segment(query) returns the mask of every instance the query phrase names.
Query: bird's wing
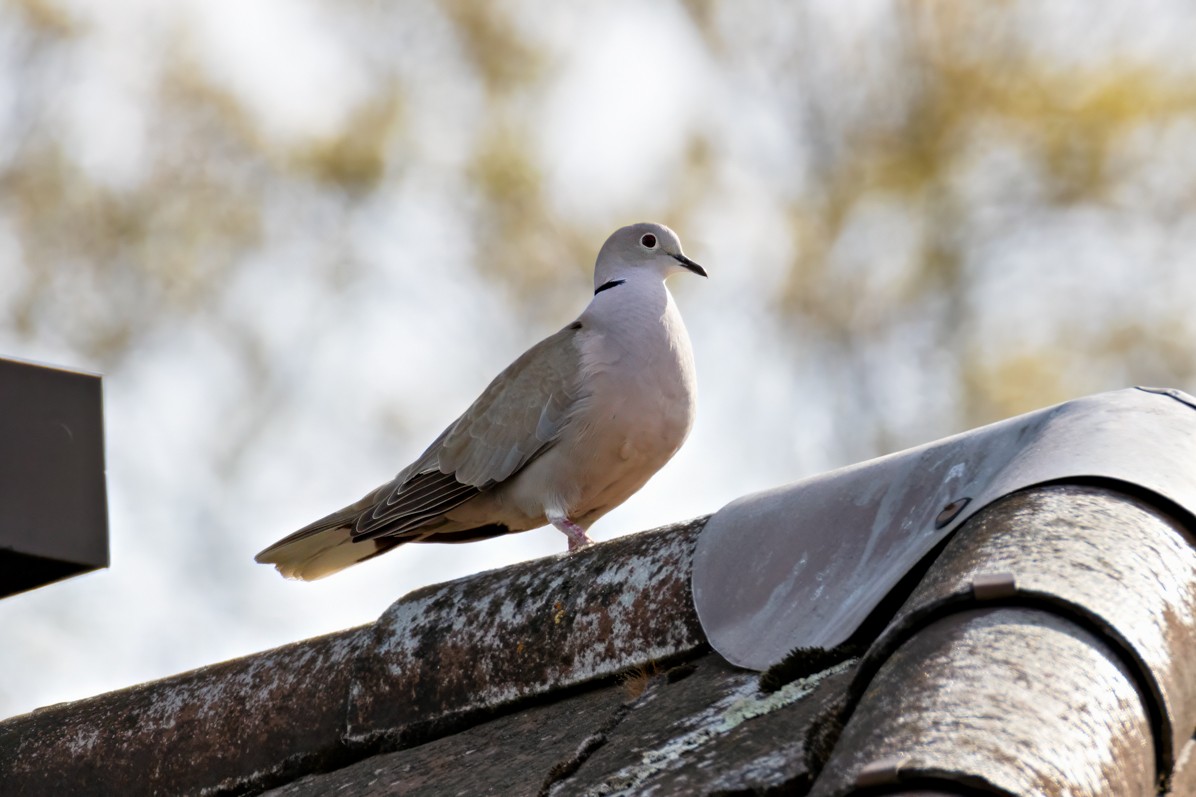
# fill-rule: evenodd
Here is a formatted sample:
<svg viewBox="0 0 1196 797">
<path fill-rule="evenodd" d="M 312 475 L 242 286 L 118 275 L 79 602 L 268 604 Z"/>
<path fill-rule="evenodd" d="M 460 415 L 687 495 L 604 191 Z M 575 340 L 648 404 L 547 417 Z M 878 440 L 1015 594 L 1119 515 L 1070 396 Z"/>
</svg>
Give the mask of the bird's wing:
<svg viewBox="0 0 1196 797">
<path fill-rule="evenodd" d="M 574 323 L 530 348 L 491 382 L 478 399 L 413 463 L 379 491 L 371 509 L 358 515 L 353 530 L 353 539 L 410 534 L 482 491 L 508 479 L 555 442 L 584 399 L 579 378 L 581 359 L 575 338 L 580 327 Z"/>
</svg>

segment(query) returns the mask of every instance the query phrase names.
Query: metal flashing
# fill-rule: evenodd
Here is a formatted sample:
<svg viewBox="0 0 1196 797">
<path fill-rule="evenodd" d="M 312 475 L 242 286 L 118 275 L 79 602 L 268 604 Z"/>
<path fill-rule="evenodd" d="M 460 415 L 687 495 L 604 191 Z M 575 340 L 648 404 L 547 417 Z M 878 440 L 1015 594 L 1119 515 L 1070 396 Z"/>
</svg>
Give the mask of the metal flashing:
<svg viewBox="0 0 1196 797">
<path fill-rule="evenodd" d="M 1178 391 L 1130 388 L 1074 400 L 911 449 L 738 499 L 714 514 L 699 537 L 693 565 L 692 592 L 699 621 L 713 648 L 735 665 L 763 671 L 795 648 L 832 648 L 846 642 L 903 576 L 958 527 L 998 498 L 1031 486 L 1069 480 L 1100 480 L 1132 485 L 1192 513 L 1196 511 L 1196 415 L 1191 412 L 1196 400 Z"/>
<path fill-rule="evenodd" d="M 1196 410 L 1196 398 L 1182 391 L 1172 388 L 1164 388 L 1143 386 L 1139 386 L 1135 389 L 1147 392 L 1167 396 L 1176 400 Z"/>
</svg>

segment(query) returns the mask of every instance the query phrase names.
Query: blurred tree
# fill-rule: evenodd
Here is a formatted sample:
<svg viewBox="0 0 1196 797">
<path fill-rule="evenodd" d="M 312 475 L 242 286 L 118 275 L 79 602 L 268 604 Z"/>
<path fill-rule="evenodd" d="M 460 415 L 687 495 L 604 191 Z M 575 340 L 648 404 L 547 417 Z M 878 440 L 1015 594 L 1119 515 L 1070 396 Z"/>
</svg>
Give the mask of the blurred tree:
<svg viewBox="0 0 1196 797">
<path fill-rule="evenodd" d="M 544 131 L 598 97 L 648 96 L 649 103 L 616 107 L 646 139 L 663 124 L 674 159 L 666 180 L 631 147 L 617 156 L 619 168 L 652 188 L 618 220 L 650 214 L 675 226 L 712 272 L 711 291 L 686 306 L 692 332 L 744 336 L 729 347 L 753 367 L 704 376 L 710 394 L 730 372 L 751 380 L 714 422 L 725 436 L 727 469 L 750 467 L 756 448 L 827 446 L 799 462 L 844 464 L 1076 395 L 1141 382 L 1193 388 L 1196 224 L 1196 65 L 1187 16 L 1081 4 L 1061 18 L 1054 3 L 963 4 L 908 0 L 860 5 L 713 0 L 589 9 L 515 0 L 262 4 L 115 4 L 92 8 L 55 0 L 8 0 L 0 9 L 0 340 L 13 349 L 64 352 L 134 390 L 146 362 L 177 384 L 129 412 L 192 392 L 190 449 L 170 452 L 170 466 L 199 463 L 175 475 L 151 459 L 125 489 L 177 524 L 179 592 L 202 592 L 220 618 L 263 623 L 229 588 L 230 544 L 247 564 L 247 542 L 235 512 L 254 488 L 303 493 L 303 485 L 269 482 L 266 463 L 300 452 L 315 413 L 370 412 L 356 457 L 374 473 L 425 438 L 403 396 L 456 405 L 467 391 L 436 387 L 444 348 L 477 358 L 478 380 L 491 377 L 498 347 L 518 349 L 571 314 L 611 219 L 592 186 L 571 186 L 585 212 L 558 212 L 556 160 Z M 554 95 L 572 64 L 601 44 L 604 15 L 623 18 L 660 63 L 691 66 L 689 106 L 663 119 L 643 111 L 663 102 L 660 74 L 621 69 L 630 54 L 615 47 L 578 98 Z M 329 328 L 365 323 L 367 299 L 383 293 L 404 323 L 384 345 L 371 345 L 374 327 L 354 332 L 355 345 L 327 350 Z M 189 382 L 167 365 L 198 350 L 212 356 L 202 377 Z M 423 277 L 433 274 L 456 293 L 451 312 L 427 294 Z M 735 275 L 762 261 L 776 266 L 738 294 Z M 155 349 L 166 338 L 206 341 L 177 355 Z M 584 159 L 608 131 L 579 130 Z M 766 384 L 786 389 L 771 405 L 756 395 Z M 375 376 L 409 371 L 401 390 Z M 237 19 L 212 33 L 206 26 L 221 13 Z M 307 15 L 304 25 L 277 26 L 288 15 Z M 759 440 L 757 429 L 800 431 Z M 348 400 L 366 389 L 378 392 L 372 403 Z M 311 40 L 286 50 L 289 35 Z"/>
<path fill-rule="evenodd" d="M 772 5 L 766 13 L 744 14 L 730 3 L 691 3 L 696 21 L 728 71 L 767 76 L 760 89 L 787 111 L 794 151 L 805 151 L 806 176 L 788 206 L 797 246 L 785 287 L 774 306 L 800 347 L 810 349 L 829 392 L 840 398 L 840 440 L 857 458 L 912 444 L 927 433 L 926 422 L 890 411 L 895 389 L 945 396 L 956 429 L 984 423 L 1088 392 L 1135 381 L 1190 385 L 1196 372 L 1188 298 L 1183 291 L 1164 289 L 1178 274 L 1166 244 L 1185 224 L 1196 199 L 1196 176 L 1191 159 L 1175 164 L 1173 203 L 1161 206 L 1130 201 L 1143 166 L 1139 148 L 1179 127 L 1190 137 L 1196 106 L 1191 73 L 1159 53 L 1136 60 L 1120 53 L 1079 60 L 1046 46 L 1027 3 L 963 5 L 914 0 L 889 5 L 865 43 L 818 35 L 834 23 L 805 10 Z M 1087 235 L 1119 237 L 1118 222 L 1147 225 L 1154 239 L 1156 260 L 1133 263 L 1084 262 L 1062 248 L 1075 240 L 1065 221 L 1080 211 L 1089 214 Z M 1042 268 L 1078 275 L 1091 289 L 1037 308 L 1032 292 L 1053 287 L 1047 274 L 1001 279 L 1003 249 L 1037 227 L 1039 232 L 1057 223 L 1060 241 L 1041 240 Z M 1018 326 L 1029 311 L 1045 335 L 1020 340 Z M 915 385 L 901 384 L 907 362 L 916 363 Z M 908 234 L 890 235 L 884 227 L 895 222 Z M 1002 330 L 1005 346 L 993 346 L 993 329 Z"/>
<path fill-rule="evenodd" d="M 881 34 L 871 47 L 843 51 L 841 38 L 818 35 L 832 23 L 811 10 L 769 4 L 748 15 L 730 3 L 693 2 L 691 16 L 729 80 L 768 93 L 763 101 L 783 109 L 800 178 L 773 189 L 786 197 L 797 249 L 774 309 L 814 353 L 838 394 L 855 394 L 861 408 L 882 405 L 888 380 L 870 376 L 868 350 L 918 327 L 924 351 L 946 353 L 955 364 L 931 380 L 936 389 L 954 392 L 961 425 L 982 422 L 1101 385 L 1100 370 L 1122 371 L 1126 360 L 1152 364 L 1147 376 L 1179 383 L 1192 381 L 1192 358 L 1163 352 L 1188 328 L 1179 294 L 1146 317 L 1112 317 L 1077 338 L 1062 307 L 1053 339 L 1001 352 L 988 351 L 978 337 L 1006 310 L 975 294 L 994 265 L 988 246 L 995 237 L 1020 235 L 1028 220 L 1086 208 L 1156 221 L 1160 238 L 1185 220 L 1194 195 L 1191 179 L 1169 207 L 1129 206 L 1125 185 L 1138 177 L 1128 144 L 1194 120 L 1196 93 L 1188 76 L 1163 59 L 1066 62 L 1042 46 L 1019 3 L 961 7 L 933 2 L 895 2 L 868 34 Z M 141 180 L 114 187 L 81 167 L 51 102 L 66 67 L 88 37 L 88 22 L 46 0 L 19 0 L 6 13 L 10 41 L 18 43 L 17 120 L 8 122 L 1 178 L 4 217 L 18 244 L 25 278 L 6 300 L 12 327 L 25 336 L 56 337 L 102 369 L 111 369 L 164 319 L 207 313 L 234 269 L 263 242 L 263 219 L 271 205 L 319 202 L 329 189 L 360 198 L 389 180 L 401 180 L 403 84 L 393 77 L 376 79 L 369 97 L 331 133 L 284 145 L 268 139 L 250 110 L 190 57 L 182 28 L 160 47 L 144 112 L 149 114 Z M 556 219 L 543 193 L 532 106 L 550 83 L 553 57 L 530 32 L 530 9 L 509 2 L 484 6 L 445 0 L 442 11 L 482 97 L 481 126 L 473 137 L 459 177 L 475 191 L 467 215 L 487 256 L 481 276 L 506 283 L 508 295 L 531 306 L 560 297 L 577 275 L 558 266 L 569 262 L 585 273 L 598 230 Z M 868 262 L 854 262 L 852 253 L 890 213 L 912 240 Z M 692 136 L 689 168 L 709 184 L 723 142 Z M 670 200 L 681 220 L 695 212 L 692 190 L 677 190 Z M 1021 182 L 993 171 L 987 159 L 1011 158 Z M 378 9 L 362 4 L 336 13 L 376 18 Z M 892 431 L 881 427 L 867 448 L 888 447 Z M 1060 348 L 1087 368 L 1059 368 Z"/>
</svg>

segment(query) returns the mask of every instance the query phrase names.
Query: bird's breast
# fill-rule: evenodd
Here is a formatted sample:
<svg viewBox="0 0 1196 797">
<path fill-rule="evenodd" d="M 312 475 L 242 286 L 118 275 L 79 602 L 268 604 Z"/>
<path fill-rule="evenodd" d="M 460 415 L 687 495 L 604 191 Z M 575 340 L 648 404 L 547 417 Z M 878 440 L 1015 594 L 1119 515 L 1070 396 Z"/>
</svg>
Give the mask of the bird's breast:
<svg viewBox="0 0 1196 797">
<path fill-rule="evenodd" d="M 636 319 L 627 320 L 619 329 L 598 331 L 583 337 L 579 342 L 589 391 L 584 422 L 589 433 L 584 436 L 598 467 L 618 472 L 627 468 L 647 470 L 644 480 L 662 466 L 679 448 L 689 433 L 695 415 L 696 384 L 692 352 L 684 325 L 670 300 L 663 311 L 637 325 Z"/>
<path fill-rule="evenodd" d="M 630 497 L 676 453 L 689 433 L 695 414 L 695 381 L 692 351 L 681 317 L 663 285 L 639 286 L 630 281 L 602 293 L 581 317 L 573 340 L 580 358 L 577 380 L 578 395 L 559 439 L 493 495 L 493 501 L 501 506 L 510 528 L 529 528 L 543 522 L 544 515 L 560 511 L 585 527 Z"/>
</svg>

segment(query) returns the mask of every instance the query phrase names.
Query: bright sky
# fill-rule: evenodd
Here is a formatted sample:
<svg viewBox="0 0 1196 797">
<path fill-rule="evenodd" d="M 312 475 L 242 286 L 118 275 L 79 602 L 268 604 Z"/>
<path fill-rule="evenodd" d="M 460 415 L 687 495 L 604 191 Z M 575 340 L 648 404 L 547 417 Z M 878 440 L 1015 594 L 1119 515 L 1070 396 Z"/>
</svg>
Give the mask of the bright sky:
<svg viewBox="0 0 1196 797">
<path fill-rule="evenodd" d="M 416 587 L 563 551 L 566 541 L 552 528 L 468 546 L 413 546 L 319 583 L 289 583 L 251 560 L 256 550 L 380 484 L 409 462 L 498 370 L 546 331 L 573 318 L 589 298 L 589 281 L 579 281 L 572 305 L 549 308 L 533 323 L 507 317 L 468 262 L 481 255 L 455 229 L 453 198 L 430 190 L 379 191 L 351 245 L 371 277 L 333 306 L 321 288 L 311 244 L 281 228 L 257 261 L 235 275 L 227 304 L 255 325 L 300 398 L 256 442 L 232 491 L 214 475 L 206 453 L 229 442 L 213 438 L 237 432 L 238 368 L 222 342 L 186 325 L 160 331 L 105 388 L 112 568 L 0 602 L 0 623 L 19 644 L 0 647 L 0 717 L 105 691 L 375 619 L 390 603 Z M 144 104 L 162 43 L 138 32 L 185 27 L 188 54 L 241 98 L 266 134 L 284 143 L 313 139 L 336 129 L 370 86 L 328 7 L 308 2 L 196 2 L 165 5 L 132 1 L 97 12 L 61 109 L 61 130 L 85 168 L 116 187 L 143 177 Z M 687 133 L 699 124 L 728 124 L 709 112 L 707 102 L 722 90 L 682 12 L 670 3 L 652 7 L 650 25 L 624 5 L 596 7 L 555 23 L 590 32 L 597 47 L 558 47 L 563 66 L 541 112 L 548 185 L 563 215 L 590 216 L 611 226 L 649 217 L 667 203 L 653 191 L 679 169 Z M 708 265 L 713 279 L 673 285 L 694 337 L 702 392 L 700 418 L 688 445 L 640 494 L 596 524 L 592 535 L 601 540 L 710 512 L 742 493 L 802 474 L 795 446 L 777 446 L 749 465 L 727 454 L 720 430 L 735 426 L 747 437 L 772 431 L 740 416 L 743 398 L 732 387 L 752 383 L 757 401 L 784 402 L 790 387 L 749 373 L 751 360 L 735 352 L 769 346 L 752 324 L 737 315 L 716 326 L 701 323 L 720 307 L 754 304 L 791 249 L 787 239 L 772 236 L 771 205 L 752 192 L 765 166 L 744 158 L 732 186 L 742 205 L 718 204 L 734 235 L 680 229 L 690 255 Z M 430 164 L 455 162 L 468 147 L 460 133 L 477 101 L 466 92 L 451 97 L 415 90 L 416 146 Z M 0 341 L 0 352 L 88 368 L 49 342 Z M 379 450 L 373 426 L 387 413 L 402 418 L 411 433 L 403 450 Z M 418 52 L 399 66 L 419 77 Z M 213 540 L 207 549 L 179 535 L 207 535 Z M 448 311 L 470 323 L 444 323 Z"/>
</svg>

